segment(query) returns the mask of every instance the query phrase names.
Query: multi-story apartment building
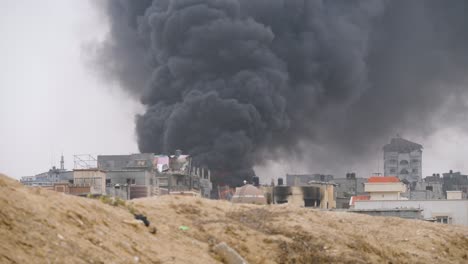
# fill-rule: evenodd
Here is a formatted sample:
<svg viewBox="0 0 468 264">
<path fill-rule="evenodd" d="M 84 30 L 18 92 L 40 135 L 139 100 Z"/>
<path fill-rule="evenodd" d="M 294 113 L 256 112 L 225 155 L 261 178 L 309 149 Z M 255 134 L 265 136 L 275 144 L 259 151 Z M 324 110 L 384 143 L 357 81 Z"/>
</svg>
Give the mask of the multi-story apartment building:
<svg viewBox="0 0 468 264">
<path fill-rule="evenodd" d="M 397 176 L 402 182 L 409 183 L 414 183 L 422 180 L 422 152 L 423 146 L 400 137 L 392 138 L 391 142 L 383 147 L 384 155 L 384 176 Z"/>
</svg>

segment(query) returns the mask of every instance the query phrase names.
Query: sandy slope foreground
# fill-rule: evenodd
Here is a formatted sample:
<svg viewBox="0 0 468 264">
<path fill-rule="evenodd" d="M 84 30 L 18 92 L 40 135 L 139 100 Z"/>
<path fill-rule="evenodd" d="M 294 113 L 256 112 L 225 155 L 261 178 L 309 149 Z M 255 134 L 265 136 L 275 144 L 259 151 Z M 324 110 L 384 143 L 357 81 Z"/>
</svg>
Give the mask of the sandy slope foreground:
<svg viewBox="0 0 468 264">
<path fill-rule="evenodd" d="M 468 228 L 394 218 L 373 217 L 341 212 L 324 212 L 307 209 L 293 209 L 283 206 L 234 205 L 227 202 L 185 197 L 164 197 L 135 200 L 118 207 L 105 204 L 97 200 L 76 197 L 36 188 L 25 188 L 15 181 L 0 174 L 0 263 L 219 263 L 224 260 L 213 251 L 213 246 L 223 241 L 233 248 L 250 263 L 464 263 L 468 263 Z M 150 229 L 135 221 L 130 211 L 145 214 L 151 223 Z M 150 233 L 151 227 L 156 227 L 156 234 Z"/>
</svg>

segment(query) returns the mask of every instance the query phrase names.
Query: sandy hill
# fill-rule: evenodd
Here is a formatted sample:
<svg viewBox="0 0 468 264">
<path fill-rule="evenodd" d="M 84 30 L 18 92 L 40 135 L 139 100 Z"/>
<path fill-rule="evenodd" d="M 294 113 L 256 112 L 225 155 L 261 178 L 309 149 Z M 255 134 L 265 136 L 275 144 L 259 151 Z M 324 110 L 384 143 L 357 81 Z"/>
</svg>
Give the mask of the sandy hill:
<svg viewBox="0 0 468 264">
<path fill-rule="evenodd" d="M 468 228 L 394 218 L 373 217 L 348 213 L 318 211 L 307 209 L 294 209 L 283 206 L 234 205 L 228 202 L 185 197 L 164 197 L 135 200 L 119 206 L 108 205 L 98 200 L 76 197 L 37 188 L 25 188 L 15 181 L 0 174 L 0 263 L 219 263 L 224 260 L 213 251 L 213 246 L 221 242 L 225 242 L 251 263 L 468 263 Z M 145 214 L 151 223 L 149 228 L 137 222 L 130 211 Z M 157 229 L 156 235 L 150 232 L 153 226 Z"/>
</svg>

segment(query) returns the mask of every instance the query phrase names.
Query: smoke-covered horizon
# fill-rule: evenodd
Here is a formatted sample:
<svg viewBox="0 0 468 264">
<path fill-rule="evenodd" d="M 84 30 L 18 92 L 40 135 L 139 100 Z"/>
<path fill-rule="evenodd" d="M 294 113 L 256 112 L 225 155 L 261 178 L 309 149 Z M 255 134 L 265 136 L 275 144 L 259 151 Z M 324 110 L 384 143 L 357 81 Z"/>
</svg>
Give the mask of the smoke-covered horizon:
<svg viewBox="0 0 468 264">
<path fill-rule="evenodd" d="M 465 74 L 468 64 L 467 2 L 463 1 L 321 1 L 295 0 L 174 0 L 132 1 L 109 1 L 101 7 L 109 22 L 110 30 L 108 37 L 96 48 L 95 62 L 103 76 L 120 83 L 122 87 L 140 100 L 148 109 L 135 119 L 139 150 L 143 152 L 169 153 L 179 148 L 194 156 L 195 161 L 218 171 L 229 172 L 231 176 L 227 183 L 236 184 L 253 175 L 253 166 L 290 155 L 325 163 L 366 157 L 379 142 L 381 146 L 391 136 L 401 132 L 419 137 L 432 135 L 441 126 L 455 125 L 466 108 Z"/>
</svg>

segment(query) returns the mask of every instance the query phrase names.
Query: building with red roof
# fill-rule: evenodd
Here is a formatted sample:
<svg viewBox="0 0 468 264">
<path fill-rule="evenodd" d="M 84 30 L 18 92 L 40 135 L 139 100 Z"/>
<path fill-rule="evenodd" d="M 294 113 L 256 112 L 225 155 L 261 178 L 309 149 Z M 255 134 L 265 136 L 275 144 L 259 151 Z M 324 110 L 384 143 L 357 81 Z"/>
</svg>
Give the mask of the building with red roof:
<svg viewBox="0 0 468 264">
<path fill-rule="evenodd" d="M 381 177 L 373 176 L 368 179 L 368 183 L 385 183 L 400 182 L 400 181 L 397 177 L 393 176 L 385 176 Z"/>
<path fill-rule="evenodd" d="M 365 192 L 369 193 L 370 200 L 399 200 L 406 199 L 401 197 L 401 193 L 406 192 L 406 185 L 400 181 L 397 177 L 393 176 L 388 176 L 378 177 L 374 176 L 370 177 L 364 187 Z"/>
</svg>

